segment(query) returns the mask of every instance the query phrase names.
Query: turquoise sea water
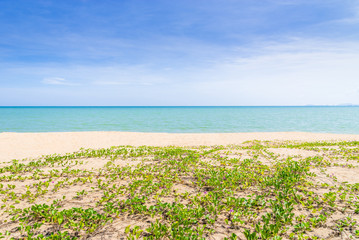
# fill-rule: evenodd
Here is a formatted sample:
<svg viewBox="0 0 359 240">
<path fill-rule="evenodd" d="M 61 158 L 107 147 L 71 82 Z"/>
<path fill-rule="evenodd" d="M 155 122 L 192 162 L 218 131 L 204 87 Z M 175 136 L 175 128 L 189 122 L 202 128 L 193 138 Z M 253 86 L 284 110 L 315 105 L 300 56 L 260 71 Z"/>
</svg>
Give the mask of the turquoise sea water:
<svg viewBox="0 0 359 240">
<path fill-rule="evenodd" d="M 0 132 L 56 132 L 79 131 L 114 131 L 147 132 L 192 133 L 247 132 L 299 131 L 312 132 L 359 134 L 359 107 L 351 107 L 0 107 Z"/>
</svg>

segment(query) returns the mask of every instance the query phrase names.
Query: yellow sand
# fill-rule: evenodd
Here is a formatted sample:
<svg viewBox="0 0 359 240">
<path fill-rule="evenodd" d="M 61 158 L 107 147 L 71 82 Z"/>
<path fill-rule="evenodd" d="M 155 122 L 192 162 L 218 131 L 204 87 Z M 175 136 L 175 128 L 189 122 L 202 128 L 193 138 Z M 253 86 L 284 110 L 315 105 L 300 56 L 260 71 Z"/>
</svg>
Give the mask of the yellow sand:
<svg viewBox="0 0 359 240">
<path fill-rule="evenodd" d="M 135 146 L 146 145 L 161 146 L 174 145 L 183 146 L 206 145 L 218 145 L 239 144 L 245 141 L 252 140 L 288 140 L 311 141 L 352 140 L 359 140 L 359 135 L 335 134 L 310 133 L 298 132 L 271 132 L 249 133 L 214 133 L 192 134 L 156 133 L 115 132 L 59 132 L 54 133 L 0 133 L 0 161 L 8 161 L 13 159 L 32 158 L 47 154 L 74 152 L 82 148 L 102 148 L 120 145 L 131 145 Z"/>
</svg>

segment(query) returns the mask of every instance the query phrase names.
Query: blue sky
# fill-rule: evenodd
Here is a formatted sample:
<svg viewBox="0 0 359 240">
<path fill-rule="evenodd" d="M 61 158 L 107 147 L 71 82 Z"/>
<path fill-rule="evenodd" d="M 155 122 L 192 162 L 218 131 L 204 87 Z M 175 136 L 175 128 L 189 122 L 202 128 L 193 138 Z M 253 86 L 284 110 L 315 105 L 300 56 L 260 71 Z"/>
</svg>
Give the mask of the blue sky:
<svg viewBox="0 0 359 240">
<path fill-rule="evenodd" d="M 359 2 L 355 0 L 193 0 L 170 1 L 162 0 L 63 0 L 59 1 L 41 0 L 1 0 L 0 5 L 0 106 L 23 105 L 82 105 L 115 105 L 119 106 L 146 105 L 299 105 L 313 104 L 324 105 L 350 103 L 359 105 Z"/>
</svg>

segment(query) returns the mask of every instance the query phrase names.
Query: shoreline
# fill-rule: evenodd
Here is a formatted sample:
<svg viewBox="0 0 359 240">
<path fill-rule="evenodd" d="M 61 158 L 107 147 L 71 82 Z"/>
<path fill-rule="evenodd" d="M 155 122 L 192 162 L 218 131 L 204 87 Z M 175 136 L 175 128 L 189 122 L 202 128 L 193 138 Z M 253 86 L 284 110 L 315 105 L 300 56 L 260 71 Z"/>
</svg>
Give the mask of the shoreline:
<svg viewBox="0 0 359 240">
<path fill-rule="evenodd" d="M 302 141 L 306 142 L 319 141 L 359 141 L 359 135 L 355 134 L 309 133 L 311 132 L 263 132 L 229 133 L 155 133 L 133 132 L 104 132 L 54 132 L 32 133 L 22 133 L 6 132 L 0 133 L 0 162 L 7 161 L 14 159 L 34 158 L 50 154 L 61 154 L 78 151 L 81 148 L 107 148 L 113 146 L 125 145 L 140 146 L 144 145 L 157 146 L 196 146 L 205 145 L 209 146 L 218 145 L 223 145 L 240 144 L 246 141 L 256 140 L 271 141 Z"/>
</svg>

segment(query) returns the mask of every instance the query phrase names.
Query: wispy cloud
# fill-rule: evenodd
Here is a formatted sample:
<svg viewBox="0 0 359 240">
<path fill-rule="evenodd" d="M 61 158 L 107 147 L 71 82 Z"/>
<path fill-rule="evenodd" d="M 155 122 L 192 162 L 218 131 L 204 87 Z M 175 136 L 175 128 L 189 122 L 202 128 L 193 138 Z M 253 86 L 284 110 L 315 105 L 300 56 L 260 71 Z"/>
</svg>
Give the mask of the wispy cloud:
<svg viewBox="0 0 359 240">
<path fill-rule="evenodd" d="M 62 85 L 73 86 L 78 85 L 78 84 L 70 82 L 63 78 L 57 77 L 51 77 L 47 78 L 44 78 L 42 81 L 43 84 L 52 85 Z"/>
<path fill-rule="evenodd" d="M 256 43 L 246 48 L 234 48 L 224 56 L 220 53 L 218 57 L 214 57 L 203 66 L 197 65 L 193 67 L 170 68 L 159 65 L 123 65 L 114 63 L 102 66 L 90 65 L 51 65 L 39 67 L 30 66 L 12 69 L 10 75 L 16 72 L 27 73 L 26 78 L 30 80 L 43 77 L 42 86 L 31 85 L 34 87 L 41 87 L 51 89 L 45 85 L 74 86 L 77 82 L 83 89 L 82 93 L 77 92 L 68 98 L 79 98 L 94 94 L 100 99 L 107 99 L 100 103 L 106 105 L 116 104 L 161 105 L 164 100 L 169 104 L 178 105 L 292 105 L 319 104 L 337 104 L 345 102 L 359 104 L 359 99 L 356 91 L 359 87 L 359 83 L 356 76 L 359 76 L 359 43 L 354 41 L 330 41 L 325 39 L 289 38 L 285 41 Z M 75 88 L 54 88 L 63 91 L 64 94 Z M 76 82 L 66 80 L 75 78 Z M 99 104 L 97 101 L 89 104 Z M 217 48 L 213 52 L 219 52 Z"/>
<path fill-rule="evenodd" d="M 355 0 L 284 0 L 246 1 L 228 1 L 210 0 L 211 4 L 189 1 L 136 1 L 127 4 L 122 1 L 111 4 L 105 1 L 99 5 L 91 1 L 74 3 L 49 1 L 50 5 L 28 3 L 22 0 L 23 5 L 18 4 L 21 9 L 43 9 L 24 16 L 11 3 L 0 17 L 0 35 L 0 87 L 32 89 L 36 97 L 40 91 L 53 93 L 45 96 L 59 96 L 56 103 L 66 100 L 61 96 L 67 95 L 66 101 L 76 104 L 94 100 L 93 94 L 104 100 L 100 104 L 124 104 L 161 105 L 161 101 L 176 105 L 200 105 L 204 104 L 221 105 L 332 104 L 344 102 L 359 103 L 355 90 L 359 88 L 359 67 L 359 38 L 358 31 L 359 7 Z M 82 88 L 81 92 L 75 87 L 65 87 L 78 85 Z M 49 13 L 63 11 L 60 16 Z"/>
<path fill-rule="evenodd" d="M 359 2 L 357 1 L 355 1 L 352 5 L 350 9 L 351 9 L 350 13 L 351 12 L 350 16 L 346 17 L 336 21 L 334 21 L 338 23 L 349 24 L 354 24 L 359 23 Z"/>
<path fill-rule="evenodd" d="M 359 83 L 356 76 L 359 76 L 359 48 L 357 42 L 332 42 L 325 40 L 319 40 L 297 39 L 299 40 L 286 43 L 281 43 L 258 46 L 258 51 L 253 52 L 252 55 L 244 57 L 238 56 L 234 56 L 226 62 L 219 62 L 206 71 L 202 71 L 196 78 L 207 79 L 201 83 L 197 81 L 197 85 L 213 93 L 226 92 L 228 96 L 237 94 L 242 96 L 246 103 L 262 104 L 267 102 L 269 104 L 278 104 L 299 105 L 312 103 L 321 104 L 335 104 L 343 102 L 359 103 L 357 95 L 353 93 L 352 89 L 358 89 Z"/>
<path fill-rule="evenodd" d="M 145 82 L 140 82 L 132 80 L 133 81 L 127 80 L 129 81 L 100 81 L 96 80 L 98 81 L 94 81 L 91 83 L 95 85 L 110 86 L 132 86 L 140 86 L 138 85 L 149 86 L 154 85 L 154 83 L 149 81 Z"/>
</svg>

